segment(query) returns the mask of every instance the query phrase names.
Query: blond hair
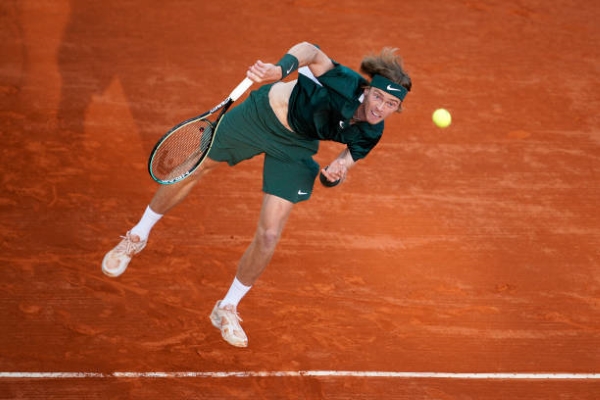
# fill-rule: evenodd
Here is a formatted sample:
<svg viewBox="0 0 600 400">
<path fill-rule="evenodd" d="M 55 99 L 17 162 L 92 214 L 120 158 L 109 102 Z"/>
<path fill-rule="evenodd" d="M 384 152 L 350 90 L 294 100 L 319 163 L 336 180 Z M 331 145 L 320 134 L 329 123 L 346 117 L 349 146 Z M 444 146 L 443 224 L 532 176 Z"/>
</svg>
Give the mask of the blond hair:
<svg viewBox="0 0 600 400">
<path fill-rule="evenodd" d="M 401 57 L 396 54 L 397 48 L 386 47 L 382 49 L 379 55 L 369 55 L 363 58 L 360 67 L 360 71 L 368 76 L 372 79 L 374 75 L 380 75 L 392 81 L 401 85 L 409 91 L 411 90 L 412 84 L 410 76 L 404 70 Z"/>
</svg>

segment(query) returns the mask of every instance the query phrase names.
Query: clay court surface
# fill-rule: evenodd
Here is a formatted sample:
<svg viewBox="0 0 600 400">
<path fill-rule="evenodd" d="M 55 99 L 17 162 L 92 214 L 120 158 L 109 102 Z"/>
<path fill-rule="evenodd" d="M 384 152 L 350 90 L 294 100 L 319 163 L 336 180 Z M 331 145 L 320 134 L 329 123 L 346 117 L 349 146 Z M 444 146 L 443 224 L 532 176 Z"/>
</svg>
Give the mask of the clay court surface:
<svg viewBox="0 0 600 400">
<path fill-rule="evenodd" d="M 1 132 L 0 247 L 0 399 L 463 399 L 600 399 L 600 59 L 600 7 L 596 1 L 351 1 L 297 0 L 267 1 L 1 0 L 0 5 L 0 124 Z M 207 319 L 215 301 L 223 297 L 234 275 L 237 262 L 253 234 L 261 201 L 261 158 L 217 170 L 154 229 L 149 244 L 121 278 L 111 279 L 100 273 L 101 258 L 140 217 L 156 187 L 146 172 L 146 159 L 155 141 L 175 123 L 204 111 L 228 94 L 256 59 L 274 62 L 291 46 L 304 39 L 318 44 L 335 60 L 357 69 L 362 56 L 386 46 L 398 47 L 415 84 L 401 114 L 390 119 L 381 142 L 340 187 L 326 189 L 317 184 L 312 199 L 295 208 L 271 265 L 239 307 L 250 344 L 246 350 L 228 346 Z M 434 127 L 429 116 L 439 106 L 452 111 L 453 123 L 446 131 Z M 334 143 L 323 143 L 316 160 L 324 166 L 342 149 Z"/>
</svg>

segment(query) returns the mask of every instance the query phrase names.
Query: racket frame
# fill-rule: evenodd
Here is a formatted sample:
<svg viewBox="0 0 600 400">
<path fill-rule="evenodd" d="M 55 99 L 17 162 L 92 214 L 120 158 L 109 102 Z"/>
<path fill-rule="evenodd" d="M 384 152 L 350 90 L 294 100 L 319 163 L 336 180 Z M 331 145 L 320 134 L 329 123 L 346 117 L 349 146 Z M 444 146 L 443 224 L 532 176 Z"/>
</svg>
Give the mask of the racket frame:
<svg viewBox="0 0 600 400">
<path fill-rule="evenodd" d="M 221 119 L 230 106 L 249 89 L 253 81 L 246 77 L 230 94 L 227 98 L 208 111 L 202 114 L 184 121 L 178 124 L 172 128 L 159 139 L 151 151 L 148 162 L 148 171 L 153 180 L 163 185 L 170 185 L 182 181 L 194 172 L 202 163 L 206 158 L 212 146 Z M 213 130 L 211 137 L 206 150 L 195 164 L 184 173 L 173 178 L 166 180 L 161 179 L 154 175 L 152 168 L 153 162 L 158 151 L 162 145 L 169 137 L 177 132 L 181 128 L 189 124 L 200 120 L 206 120 L 211 126 Z M 207 119 L 219 111 L 220 112 L 214 122 Z"/>
</svg>

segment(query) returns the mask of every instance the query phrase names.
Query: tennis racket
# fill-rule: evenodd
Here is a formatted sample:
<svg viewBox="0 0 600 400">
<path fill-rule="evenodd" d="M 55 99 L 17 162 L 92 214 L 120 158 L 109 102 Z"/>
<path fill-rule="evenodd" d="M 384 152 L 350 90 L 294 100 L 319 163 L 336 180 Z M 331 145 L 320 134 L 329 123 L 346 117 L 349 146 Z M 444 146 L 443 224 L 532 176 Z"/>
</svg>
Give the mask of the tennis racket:
<svg viewBox="0 0 600 400">
<path fill-rule="evenodd" d="M 164 185 L 171 184 L 181 181 L 187 177 L 199 167 L 206 157 L 213 143 L 217 129 L 222 117 L 232 104 L 249 89 L 253 82 L 246 77 L 231 93 L 227 98 L 210 110 L 198 116 L 186 120 L 175 126 L 159 139 L 151 152 L 148 163 L 148 169 L 151 177 L 157 182 Z"/>
</svg>

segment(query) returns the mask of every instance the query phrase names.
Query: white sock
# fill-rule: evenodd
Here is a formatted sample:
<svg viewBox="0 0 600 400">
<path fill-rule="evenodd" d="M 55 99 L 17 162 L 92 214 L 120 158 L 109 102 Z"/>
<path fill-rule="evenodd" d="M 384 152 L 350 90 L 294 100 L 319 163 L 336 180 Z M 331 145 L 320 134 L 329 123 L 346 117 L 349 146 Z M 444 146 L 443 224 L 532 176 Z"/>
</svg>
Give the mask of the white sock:
<svg viewBox="0 0 600 400">
<path fill-rule="evenodd" d="M 152 209 L 148 206 L 138 224 L 131 229 L 131 233 L 139 236 L 142 241 L 147 240 L 150 233 L 154 225 L 161 219 L 163 215 L 155 213 Z"/>
<path fill-rule="evenodd" d="M 230 305 L 237 306 L 241 300 L 248 292 L 251 288 L 251 286 L 246 286 L 239 281 L 236 277 L 231 285 L 229 290 L 226 296 L 221 302 L 221 306 Z"/>
</svg>

